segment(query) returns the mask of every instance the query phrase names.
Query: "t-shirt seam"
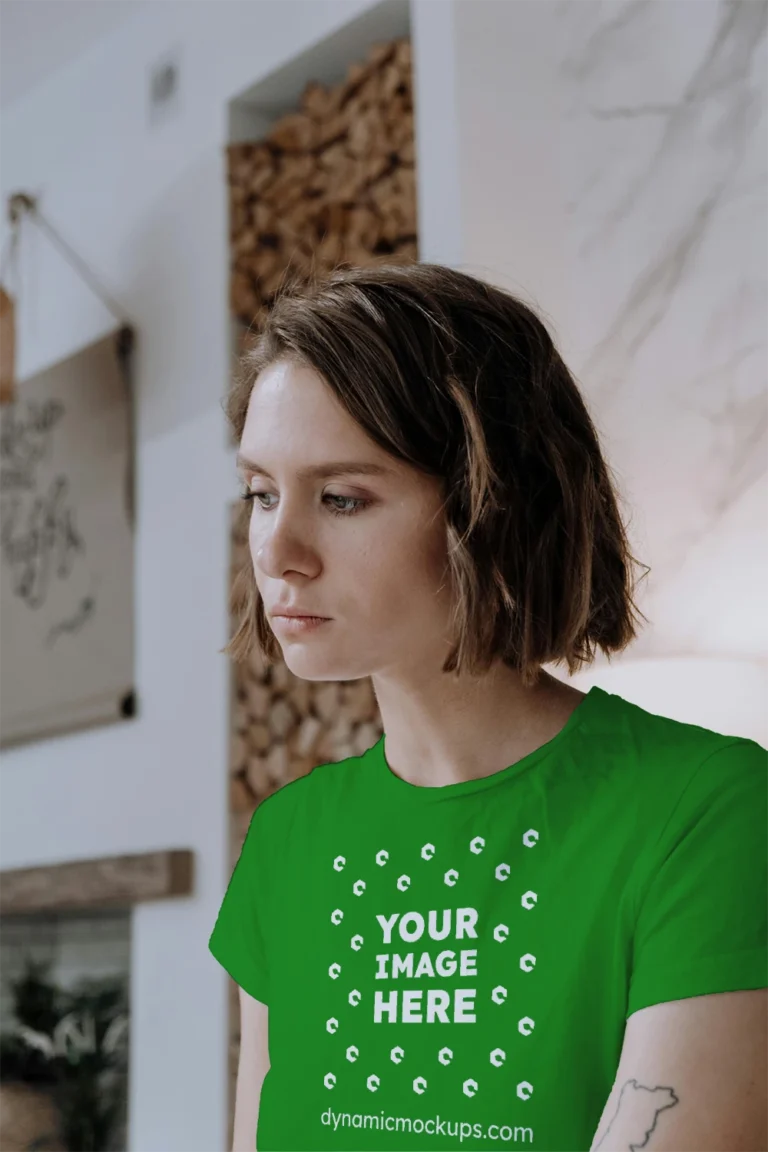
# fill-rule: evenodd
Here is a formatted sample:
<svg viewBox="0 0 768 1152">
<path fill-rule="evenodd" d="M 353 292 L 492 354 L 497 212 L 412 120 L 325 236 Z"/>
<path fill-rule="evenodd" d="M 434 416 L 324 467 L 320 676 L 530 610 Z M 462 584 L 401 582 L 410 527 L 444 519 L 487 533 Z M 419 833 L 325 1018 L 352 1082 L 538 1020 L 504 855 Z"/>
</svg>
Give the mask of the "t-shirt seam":
<svg viewBox="0 0 768 1152">
<path fill-rule="evenodd" d="M 745 742 L 745 737 L 736 737 L 714 749 L 695 765 L 690 775 L 673 804 L 652 846 L 646 849 L 637 860 L 636 872 L 651 861 L 681 804 L 700 771 L 713 757 L 736 745 L 741 745 Z M 641 892 L 638 884 L 632 908 L 632 955 L 634 955 L 634 946 L 638 922 L 648 890 L 656 876 L 646 874 Z"/>
<path fill-rule="evenodd" d="M 426 787 L 411 785 L 405 789 L 400 789 L 398 784 L 409 784 L 395 775 L 387 765 L 382 742 L 386 736 L 385 732 L 363 755 L 367 755 L 377 749 L 378 755 L 371 766 L 376 770 L 373 778 L 378 781 L 377 791 L 391 801 L 401 801 L 411 796 L 414 805 L 476 797 L 482 793 L 491 793 L 493 789 L 508 787 L 512 782 L 516 785 L 527 773 L 539 768 L 547 758 L 563 752 L 563 743 L 567 749 L 571 742 L 583 735 L 584 725 L 590 721 L 588 710 L 582 708 L 589 694 L 585 694 L 565 725 L 549 740 L 511 765 L 487 777 L 478 778 L 477 785 L 474 789 L 450 795 L 438 795 L 446 791 L 445 787 Z M 386 773 L 394 778 L 385 788 L 382 780 Z M 517 772 L 505 777 L 510 768 L 516 768 Z M 600 689 L 607 696 L 613 695 Z M 522 760 L 531 761 L 523 765 Z M 395 782 L 395 789 L 389 786 Z"/>
<path fill-rule="evenodd" d="M 268 943 L 268 933 L 272 930 L 273 909 L 271 841 L 267 835 L 267 823 L 263 818 L 259 829 L 254 828 L 254 833 L 260 838 L 259 855 L 264 874 L 261 878 L 262 884 L 261 914 L 257 915 L 256 926 L 261 945 L 263 965 L 263 974 L 266 985 L 267 1002 L 272 998 L 272 986 L 271 947 Z M 276 796 L 275 791 L 262 800 L 253 811 L 252 822 L 255 824 L 257 814 L 266 802 Z M 260 883 L 257 876 L 255 882 Z"/>
<path fill-rule="evenodd" d="M 674 804 L 653 846 L 653 851 L 657 848 L 682 801 L 697 776 L 704 766 L 715 756 L 736 745 L 743 744 L 745 738 L 737 737 L 730 740 L 725 744 L 713 750 L 696 765 Z"/>
</svg>

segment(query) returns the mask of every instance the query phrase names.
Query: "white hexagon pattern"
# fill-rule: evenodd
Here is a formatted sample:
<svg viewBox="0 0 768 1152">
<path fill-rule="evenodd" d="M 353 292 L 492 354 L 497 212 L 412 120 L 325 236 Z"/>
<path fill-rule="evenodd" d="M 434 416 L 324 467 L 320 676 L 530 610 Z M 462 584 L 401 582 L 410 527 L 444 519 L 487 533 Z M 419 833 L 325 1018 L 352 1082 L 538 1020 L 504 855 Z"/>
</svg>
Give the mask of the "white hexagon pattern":
<svg viewBox="0 0 768 1152">
<path fill-rule="evenodd" d="M 495 1067 L 502 1067 L 506 1061 L 505 1050 L 497 1046 L 489 1053 L 489 1062 Z M 532 910 L 538 902 L 538 893 L 528 890 L 519 898 L 523 909 Z M 518 1032 L 524 1036 L 530 1035 L 535 1027 L 534 1019 L 524 1015 L 518 1022 Z M 520 1100 L 529 1100 L 534 1088 L 527 1080 L 516 1084 L 516 1094 Z M 522 844 L 531 849 L 539 842 L 539 832 L 531 827 L 522 835 Z M 505 1004 L 508 993 L 506 987 L 498 984 L 491 992 L 491 1000 L 498 1005 Z M 501 923 L 494 926 L 493 939 L 500 943 L 507 941 L 510 933 L 508 925 Z M 496 879 L 503 882 L 510 878 L 511 866 L 504 861 L 495 867 L 494 874 Z M 531 972 L 536 964 L 536 956 L 526 952 L 519 960 L 520 969 L 525 972 Z M 479 1082 L 471 1077 L 463 1081 L 462 1092 L 472 1098 L 479 1090 Z M 475 855 L 480 855 L 487 844 L 483 836 L 476 836 L 469 843 L 469 850 Z M 447 1065 L 452 1062 L 454 1053 L 449 1047 L 442 1047 L 437 1054 L 440 1064 Z M 390 1060 L 398 1066 L 405 1057 L 404 1048 L 396 1044 L 390 1051 Z M 459 878 L 459 870 L 450 867 L 444 874 L 444 883 L 453 888 Z M 422 859 L 429 862 L 436 854 L 435 844 L 425 843 L 420 850 Z M 414 1092 L 421 1094 L 427 1091 L 428 1083 L 425 1077 L 417 1076 L 412 1082 Z M 411 877 L 404 873 L 397 877 L 396 886 L 403 893 L 411 887 Z M 362 1001 L 360 990 L 352 989 L 347 996 L 349 1005 L 356 1008 Z M 359 1057 L 359 1048 L 351 1043 L 346 1049 L 347 1062 L 356 1063 Z M 377 1074 L 369 1074 L 366 1081 L 367 1088 L 373 1092 L 379 1089 L 381 1081 Z M 390 853 L 385 849 L 380 849 L 375 856 L 377 866 L 383 866 L 390 860 Z M 325 1021 L 328 1034 L 335 1034 L 340 1026 L 338 1018 L 331 1016 Z M 351 937 L 350 944 L 355 951 L 361 951 L 365 938 L 359 933 Z M 335 908 L 329 917 L 334 925 L 340 924 L 345 916 L 342 908 Z M 352 886 L 353 893 L 359 897 L 366 891 L 366 881 L 360 878 Z M 324 1075 L 324 1087 L 331 1089 L 337 1085 L 336 1073 L 329 1072 Z M 342 967 L 338 962 L 333 962 L 328 969 L 329 976 L 335 980 L 341 975 Z M 346 857 L 339 855 L 333 859 L 333 869 L 340 873 L 346 865 Z"/>
</svg>

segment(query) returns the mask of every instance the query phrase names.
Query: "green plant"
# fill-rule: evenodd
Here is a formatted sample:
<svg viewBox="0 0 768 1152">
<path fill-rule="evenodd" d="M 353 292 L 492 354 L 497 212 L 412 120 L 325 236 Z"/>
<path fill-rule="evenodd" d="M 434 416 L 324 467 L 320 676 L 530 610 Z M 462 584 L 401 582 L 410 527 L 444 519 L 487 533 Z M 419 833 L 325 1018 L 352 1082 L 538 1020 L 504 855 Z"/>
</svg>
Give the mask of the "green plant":
<svg viewBox="0 0 768 1152">
<path fill-rule="evenodd" d="M 49 1088 L 60 1115 L 62 1136 L 70 1152 L 110 1152 L 126 1108 L 127 1061 L 129 1017 L 126 992 L 122 981 L 113 979 L 83 979 L 70 991 L 55 985 L 47 976 L 49 965 L 28 959 L 22 978 L 12 983 L 16 1027 L 0 1036 L 0 1081 L 21 1080 Z"/>
</svg>

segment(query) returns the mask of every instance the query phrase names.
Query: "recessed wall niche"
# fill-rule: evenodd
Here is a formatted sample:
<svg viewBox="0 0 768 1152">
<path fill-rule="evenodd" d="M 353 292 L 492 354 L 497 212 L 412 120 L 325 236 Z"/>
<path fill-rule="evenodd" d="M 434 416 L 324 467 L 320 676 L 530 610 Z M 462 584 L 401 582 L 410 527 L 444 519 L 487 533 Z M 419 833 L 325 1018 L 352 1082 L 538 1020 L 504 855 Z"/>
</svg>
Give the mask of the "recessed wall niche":
<svg viewBox="0 0 768 1152">
<path fill-rule="evenodd" d="M 410 262 L 418 260 L 416 168 L 409 14 L 408 2 L 385 0 L 243 94 L 230 108 L 230 143 L 227 150 L 231 347 L 233 363 L 246 347 L 256 322 L 270 307 L 283 282 L 330 271 L 335 266 Z M 231 663 L 229 784 L 231 820 L 230 871 L 235 867 L 254 808 L 271 793 L 321 764 L 365 752 L 383 732 L 371 680 L 314 683 L 296 678 L 282 661 L 268 668 L 255 652 L 244 664 Z M 238 500 L 231 508 L 230 609 L 238 573 L 251 562 L 247 544 L 247 506 Z M 230 1040 L 229 1051 L 230 1120 L 228 1142 L 231 1146 L 239 1040 L 239 1003 L 236 983 L 229 981 Z"/>
</svg>

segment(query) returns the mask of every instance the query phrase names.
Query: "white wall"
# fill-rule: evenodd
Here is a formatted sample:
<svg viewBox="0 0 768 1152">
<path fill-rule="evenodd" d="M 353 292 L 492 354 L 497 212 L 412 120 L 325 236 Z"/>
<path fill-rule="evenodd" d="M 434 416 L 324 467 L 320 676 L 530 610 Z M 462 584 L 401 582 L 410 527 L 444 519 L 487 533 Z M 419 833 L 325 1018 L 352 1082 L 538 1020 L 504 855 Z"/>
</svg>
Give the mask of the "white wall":
<svg viewBox="0 0 768 1152">
<path fill-rule="evenodd" d="M 228 373 L 226 141 L 228 103 L 262 76 L 367 6 L 359 0 L 272 0 L 262 3 L 179 3 L 163 0 L 8 110 L 2 119 L 2 194 L 23 188 L 39 195 L 41 209 L 126 308 L 138 325 L 137 401 L 136 676 L 140 714 L 135 721 L 7 750 L 1 760 L 0 865 L 3 869 L 88 857 L 174 847 L 191 847 L 196 855 L 195 892 L 190 899 L 140 905 L 133 918 L 130 1148 L 136 1152 L 209 1152 L 225 1147 L 227 1097 L 227 979 L 207 952 L 207 941 L 228 878 L 226 765 L 228 716 L 228 661 L 217 652 L 227 640 L 228 504 L 238 490 L 220 404 Z M 22 379 L 98 337 L 112 326 L 109 314 L 33 226 L 24 225 L 19 367 Z M 178 45 L 183 63 L 180 115 L 151 129 L 146 110 L 147 70 L 157 58 Z"/>
<path fill-rule="evenodd" d="M 768 614 L 765 603 L 768 569 L 766 366 L 768 285 L 765 141 L 768 135 L 766 6 L 713 0 L 613 1 L 474 0 L 452 4 L 460 182 L 459 205 L 462 266 L 521 294 L 542 312 L 590 407 L 619 486 L 635 555 L 653 570 L 639 587 L 638 604 L 650 620 L 631 649 L 607 668 L 603 659 L 577 682 L 581 689 L 594 680 L 654 711 L 768 744 Z"/>
<path fill-rule="evenodd" d="M 108 4 L 93 4 L 92 0 L 67 0 L 64 6 L 60 0 L 37 0 L 33 5 L 24 0 L 3 0 L 0 18 L 0 106 L 4 111 L 15 101 L 24 98 L 59 69 L 69 64 L 117 28 L 134 19 L 140 8 L 150 6 L 154 0 L 109 0 Z"/>
</svg>

